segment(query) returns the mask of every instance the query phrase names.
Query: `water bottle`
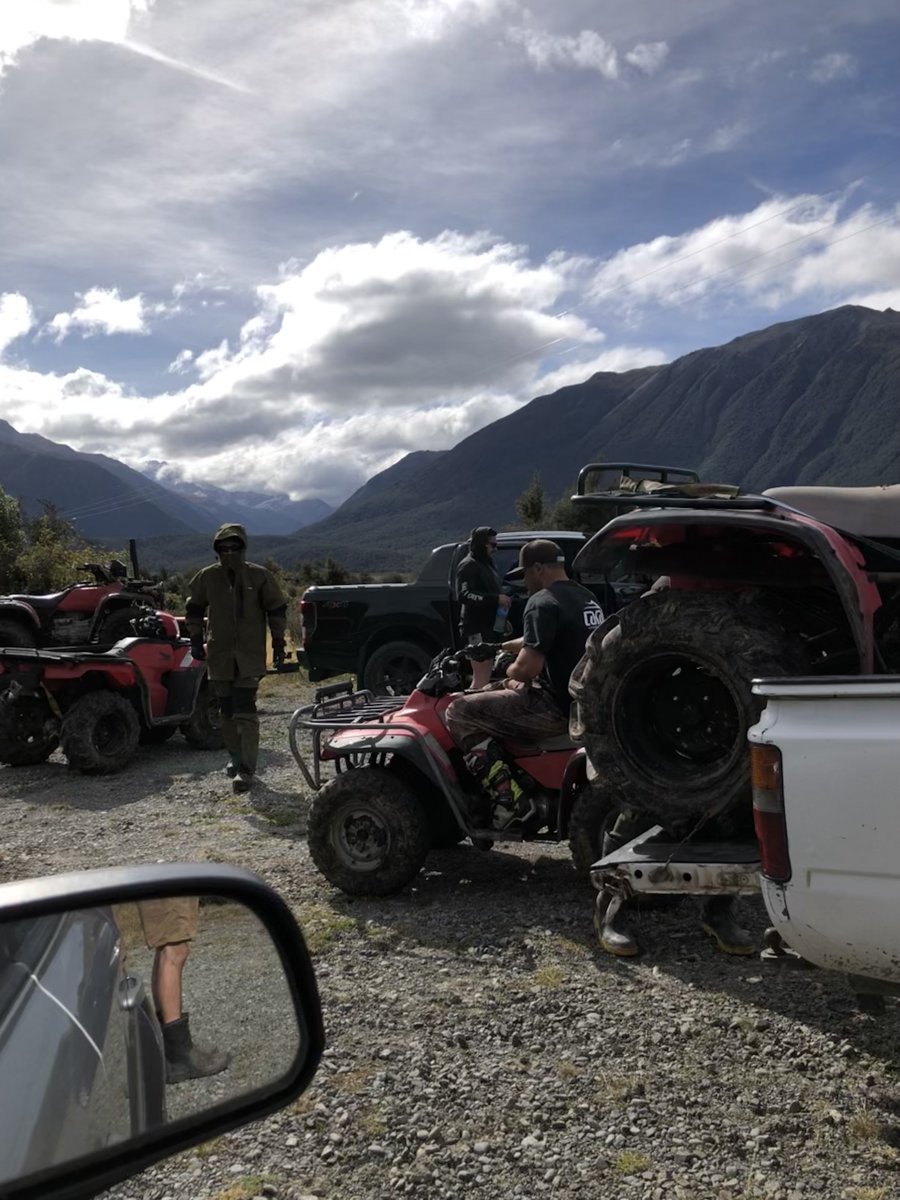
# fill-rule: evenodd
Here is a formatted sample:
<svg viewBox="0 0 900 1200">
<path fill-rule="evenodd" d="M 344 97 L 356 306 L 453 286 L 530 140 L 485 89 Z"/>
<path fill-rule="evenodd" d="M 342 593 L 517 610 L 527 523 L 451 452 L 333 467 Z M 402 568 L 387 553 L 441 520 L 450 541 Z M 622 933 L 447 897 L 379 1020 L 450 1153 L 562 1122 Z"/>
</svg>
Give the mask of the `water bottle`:
<svg viewBox="0 0 900 1200">
<path fill-rule="evenodd" d="M 507 611 L 505 607 L 498 605 L 493 626 L 493 631 L 498 634 L 505 632 L 507 621 Z"/>
</svg>

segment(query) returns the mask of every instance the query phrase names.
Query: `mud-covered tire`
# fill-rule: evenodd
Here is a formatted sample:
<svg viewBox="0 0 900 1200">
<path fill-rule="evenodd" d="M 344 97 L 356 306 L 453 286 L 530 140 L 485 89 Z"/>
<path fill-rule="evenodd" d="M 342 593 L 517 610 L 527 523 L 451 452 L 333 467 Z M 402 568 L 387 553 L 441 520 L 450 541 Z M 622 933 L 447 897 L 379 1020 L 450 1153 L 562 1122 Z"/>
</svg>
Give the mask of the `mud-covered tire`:
<svg viewBox="0 0 900 1200">
<path fill-rule="evenodd" d="M 139 741 L 141 745 L 150 746 L 163 744 L 171 738 L 177 731 L 177 726 L 172 725 L 162 726 L 142 727 L 140 731 Z"/>
<path fill-rule="evenodd" d="M 400 891 L 420 871 L 430 847 L 429 824 L 425 810 L 412 788 L 386 768 L 366 767 L 344 772 L 324 786 L 312 801 L 308 819 L 308 845 L 313 862 L 330 883 L 351 895 L 383 896 Z"/>
<path fill-rule="evenodd" d="M 135 632 L 131 627 L 131 622 L 137 618 L 146 614 L 151 610 L 147 608 L 136 606 L 125 608 L 119 608 L 110 613 L 102 622 L 98 630 L 97 639 L 100 644 L 111 645 L 123 639 L 137 636 Z"/>
<path fill-rule="evenodd" d="M 802 674 L 809 666 L 803 645 L 783 628 L 772 611 L 753 593 L 722 594 L 671 590 L 644 597 L 620 611 L 618 629 L 602 639 L 591 638 L 571 681 L 576 707 L 574 723 L 594 767 L 612 792 L 623 796 L 630 807 L 647 813 L 666 828 L 680 828 L 711 812 L 721 813 L 750 797 L 747 731 L 758 720 L 764 701 L 751 694 L 751 681 L 756 677 Z"/>
<path fill-rule="evenodd" d="M 208 685 L 208 680 L 203 680 L 198 691 L 193 713 L 190 720 L 179 727 L 188 744 L 196 749 L 213 751 L 222 750 L 225 744 L 221 726 L 221 719 L 218 699 L 212 695 Z"/>
<path fill-rule="evenodd" d="M 44 696 L 20 696 L 15 700 L 6 704 L 0 697 L 0 762 L 12 766 L 22 766 L 38 764 L 46 760 L 60 743 L 52 713 Z"/>
<path fill-rule="evenodd" d="M 70 765 L 81 772 L 91 774 L 111 774 L 123 769 L 134 757 L 139 743 L 140 723 L 134 707 L 122 696 L 106 690 L 90 692 L 76 700 L 63 717 L 60 734 L 60 745 Z"/>
<path fill-rule="evenodd" d="M 30 630 L 18 620 L 3 617 L 0 621 L 0 647 L 35 647 L 37 643 L 36 633 Z"/>
<path fill-rule="evenodd" d="M 591 866 L 602 856 L 604 834 L 612 827 L 622 807 L 607 790 L 596 785 L 588 784 L 581 789 L 574 801 L 569 821 L 569 844 L 574 867 L 580 878 L 588 880 Z"/>
<path fill-rule="evenodd" d="M 362 671 L 362 686 L 378 694 L 408 695 L 415 689 L 416 685 L 425 673 L 432 659 L 432 653 L 416 643 L 405 641 L 391 641 L 375 649 L 367 661 Z"/>
</svg>

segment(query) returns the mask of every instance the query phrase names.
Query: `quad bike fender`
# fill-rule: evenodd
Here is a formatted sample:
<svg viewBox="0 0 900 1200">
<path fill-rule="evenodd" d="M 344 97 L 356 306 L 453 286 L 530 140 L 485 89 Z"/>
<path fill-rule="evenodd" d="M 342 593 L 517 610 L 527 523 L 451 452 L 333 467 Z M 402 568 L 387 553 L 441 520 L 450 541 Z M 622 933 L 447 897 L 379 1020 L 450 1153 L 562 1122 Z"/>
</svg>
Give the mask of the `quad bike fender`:
<svg viewBox="0 0 900 1200">
<path fill-rule="evenodd" d="M 559 793 L 556 828 L 559 838 L 563 840 L 568 837 L 570 818 L 575 799 L 588 783 L 588 761 L 586 751 L 582 746 L 572 754 L 566 767 Z"/>
<path fill-rule="evenodd" d="M 0 618 L 8 618 L 20 621 L 30 629 L 38 632 L 41 628 L 39 616 L 34 608 L 25 601 L 3 596 L 0 600 Z"/>
<path fill-rule="evenodd" d="M 874 668 L 874 614 L 882 603 L 876 583 L 868 578 L 864 557 L 860 549 L 837 530 L 800 512 L 784 506 L 770 513 L 742 511 L 729 512 L 726 520 L 718 520 L 710 511 L 673 509 L 643 511 L 615 518 L 589 540 L 576 557 L 574 564 L 577 571 L 608 574 L 622 565 L 635 547 L 643 544 L 658 551 L 663 574 L 683 575 L 675 559 L 672 565 L 672 552 L 682 540 L 686 527 L 693 527 L 712 544 L 720 536 L 738 530 L 769 536 L 802 546 L 818 560 L 829 578 L 843 609 L 858 656 L 860 673 L 871 674 Z M 695 580 L 684 577 L 678 586 L 712 587 L 717 585 L 702 575 Z M 717 582 L 718 586 L 729 586 L 726 580 Z"/>
</svg>

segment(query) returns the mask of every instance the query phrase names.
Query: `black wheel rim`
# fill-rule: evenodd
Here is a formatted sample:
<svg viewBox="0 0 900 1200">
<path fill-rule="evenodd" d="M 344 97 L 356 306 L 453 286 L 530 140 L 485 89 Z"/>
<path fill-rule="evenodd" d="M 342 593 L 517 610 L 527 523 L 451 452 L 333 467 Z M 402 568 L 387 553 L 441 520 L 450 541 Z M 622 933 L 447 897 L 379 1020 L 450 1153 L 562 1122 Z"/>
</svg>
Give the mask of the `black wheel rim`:
<svg viewBox="0 0 900 1200">
<path fill-rule="evenodd" d="M 619 744 L 634 764 L 651 774 L 689 778 L 700 771 L 706 780 L 712 774 L 726 771 L 742 748 L 744 725 L 738 698 L 727 682 L 695 657 L 679 654 L 667 654 L 644 660 L 628 673 L 622 683 L 617 697 L 615 721 Z"/>
<path fill-rule="evenodd" d="M 122 718 L 116 714 L 108 714 L 103 716 L 96 722 L 93 733 L 92 740 L 95 750 L 103 757 L 109 757 L 116 756 L 127 748 L 129 739 L 126 724 Z"/>
<path fill-rule="evenodd" d="M 350 802 L 337 813 L 331 827 L 331 842 L 336 854 L 343 865 L 355 871 L 366 872 L 375 871 L 384 864 L 390 850 L 391 838 L 389 825 L 374 807 L 358 802 Z"/>
<path fill-rule="evenodd" d="M 394 695 L 405 695 L 412 692 L 424 672 L 424 668 L 420 662 L 412 656 L 407 655 L 394 658 L 388 661 L 383 672 L 381 684 Z"/>
</svg>

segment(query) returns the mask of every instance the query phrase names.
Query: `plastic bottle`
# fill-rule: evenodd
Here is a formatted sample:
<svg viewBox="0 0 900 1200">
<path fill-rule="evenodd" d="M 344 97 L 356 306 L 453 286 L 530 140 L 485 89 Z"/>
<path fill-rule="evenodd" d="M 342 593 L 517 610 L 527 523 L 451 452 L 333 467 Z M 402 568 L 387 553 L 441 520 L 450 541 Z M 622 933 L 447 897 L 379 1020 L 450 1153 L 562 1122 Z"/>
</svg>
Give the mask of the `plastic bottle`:
<svg viewBox="0 0 900 1200">
<path fill-rule="evenodd" d="M 492 630 L 496 633 L 502 633 L 506 630 L 507 616 L 507 611 L 505 607 L 498 605 Z"/>
</svg>

